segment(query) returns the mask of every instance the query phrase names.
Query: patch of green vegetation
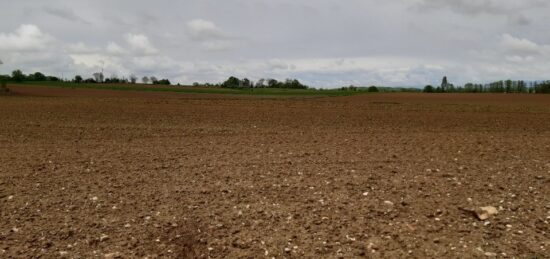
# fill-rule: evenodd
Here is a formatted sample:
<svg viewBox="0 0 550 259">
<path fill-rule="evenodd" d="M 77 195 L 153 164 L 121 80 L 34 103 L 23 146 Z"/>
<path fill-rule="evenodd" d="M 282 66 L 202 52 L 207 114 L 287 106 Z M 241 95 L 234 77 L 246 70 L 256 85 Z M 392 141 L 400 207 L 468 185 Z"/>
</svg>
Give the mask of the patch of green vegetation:
<svg viewBox="0 0 550 259">
<path fill-rule="evenodd" d="M 344 91 L 336 89 L 325 90 L 323 89 L 305 89 L 273 88 L 231 88 L 209 87 L 181 86 L 148 85 L 138 84 L 107 84 L 84 83 L 62 82 L 56 82 L 43 81 L 39 82 L 26 82 L 20 85 L 28 85 L 50 87 L 68 88 L 95 89 L 133 91 L 167 92 L 184 93 L 226 94 L 243 95 L 274 96 L 347 96 L 361 93 L 365 93 L 365 91 Z"/>
</svg>

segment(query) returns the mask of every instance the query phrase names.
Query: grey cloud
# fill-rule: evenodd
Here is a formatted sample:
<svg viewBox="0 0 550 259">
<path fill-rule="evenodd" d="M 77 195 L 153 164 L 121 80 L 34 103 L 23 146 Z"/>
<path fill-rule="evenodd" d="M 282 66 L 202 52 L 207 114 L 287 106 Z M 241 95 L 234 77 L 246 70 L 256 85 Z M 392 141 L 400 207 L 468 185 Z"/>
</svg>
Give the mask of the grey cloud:
<svg viewBox="0 0 550 259">
<path fill-rule="evenodd" d="M 44 12 L 45 12 L 53 16 L 55 16 L 59 18 L 74 22 L 78 22 L 86 24 L 90 24 L 91 23 L 79 16 L 72 10 L 59 7 L 45 6 L 46 7 L 43 7 Z"/>
<path fill-rule="evenodd" d="M 417 4 L 419 8 L 435 9 L 448 8 L 454 11 L 465 14 L 472 14 L 472 15 L 484 13 L 493 14 L 512 14 L 516 12 L 535 8 L 548 7 L 548 2 L 544 0 L 524 0 L 520 1 L 514 0 L 422 0 Z"/>
<path fill-rule="evenodd" d="M 547 18 L 550 9 L 548 0 L 397 0 L 393 1 L 371 0 L 334 1 L 330 0 L 254 0 L 200 0 L 178 1 L 174 0 L 144 1 L 122 0 L 108 2 L 87 0 L 78 1 L 50 0 L 45 8 L 42 0 L 6 1 L 0 11 L 0 57 L 6 64 L 0 66 L 1 74 L 20 68 L 27 72 L 39 69 L 55 75 L 69 75 L 80 74 L 86 77 L 104 66 L 107 74 L 167 77 L 173 82 L 190 83 L 194 81 L 218 82 L 231 75 L 251 78 L 270 77 L 280 79 L 295 77 L 313 86 L 370 85 L 422 85 L 426 83 L 437 83 L 445 73 L 456 83 L 478 80 L 483 81 L 506 78 L 530 79 L 550 78 L 549 51 L 550 35 L 541 33 L 547 29 Z"/>
</svg>

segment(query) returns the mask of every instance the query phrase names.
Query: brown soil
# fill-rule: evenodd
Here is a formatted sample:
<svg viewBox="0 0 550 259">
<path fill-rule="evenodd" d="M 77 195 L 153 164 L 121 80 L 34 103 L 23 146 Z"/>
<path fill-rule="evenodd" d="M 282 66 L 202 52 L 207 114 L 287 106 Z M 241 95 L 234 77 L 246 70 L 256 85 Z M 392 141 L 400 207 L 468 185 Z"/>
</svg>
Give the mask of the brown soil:
<svg viewBox="0 0 550 259">
<path fill-rule="evenodd" d="M 22 87 L 11 87 L 17 95 L 0 97 L 0 257 L 89 258 L 93 257 L 128 258 L 140 257 L 287 258 L 403 258 L 477 258 L 486 256 L 544 258 L 550 255 L 550 95 L 460 94 L 379 94 L 329 98 L 265 98 Z M 499 211 L 482 222 L 473 211 L 482 206 L 494 206 Z"/>
</svg>

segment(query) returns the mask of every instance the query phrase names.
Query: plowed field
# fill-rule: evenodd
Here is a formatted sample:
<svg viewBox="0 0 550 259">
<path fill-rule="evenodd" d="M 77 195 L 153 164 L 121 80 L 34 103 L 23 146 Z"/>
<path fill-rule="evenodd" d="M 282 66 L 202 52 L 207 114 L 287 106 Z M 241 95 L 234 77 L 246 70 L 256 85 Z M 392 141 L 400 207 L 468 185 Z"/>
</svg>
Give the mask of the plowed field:
<svg viewBox="0 0 550 259">
<path fill-rule="evenodd" d="M 342 97 L 305 98 L 301 97 L 282 98 L 45 88 L 39 87 L 13 87 L 16 95 L 0 96 L 0 257 L 85 258 L 185 257 L 222 258 L 459 258 L 504 257 L 547 258 L 550 254 L 550 95 L 476 94 L 371 94 Z M 485 205 L 495 207 L 499 212 L 482 221 L 476 212 Z"/>
</svg>

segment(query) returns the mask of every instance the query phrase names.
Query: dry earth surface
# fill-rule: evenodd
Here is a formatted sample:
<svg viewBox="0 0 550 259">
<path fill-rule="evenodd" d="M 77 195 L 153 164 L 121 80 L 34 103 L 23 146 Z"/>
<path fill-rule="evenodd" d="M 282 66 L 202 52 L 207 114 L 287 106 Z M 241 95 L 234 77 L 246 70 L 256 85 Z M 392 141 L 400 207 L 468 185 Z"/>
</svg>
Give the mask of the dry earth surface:
<svg viewBox="0 0 550 259">
<path fill-rule="evenodd" d="M 307 98 L 281 98 L 129 92 L 31 87 L 13 87 L 15 94 L 0 97 L 0 258 L 118 258 L 150 257 L 201 258 L 470 258 L 493 257 L 549 258 L 550 248 L 550 95 L 474 94 L 375 94 L 346 97 Z M 492 206 L 499 212 L 479 220 L 479 207 Z"/>
</svg>

